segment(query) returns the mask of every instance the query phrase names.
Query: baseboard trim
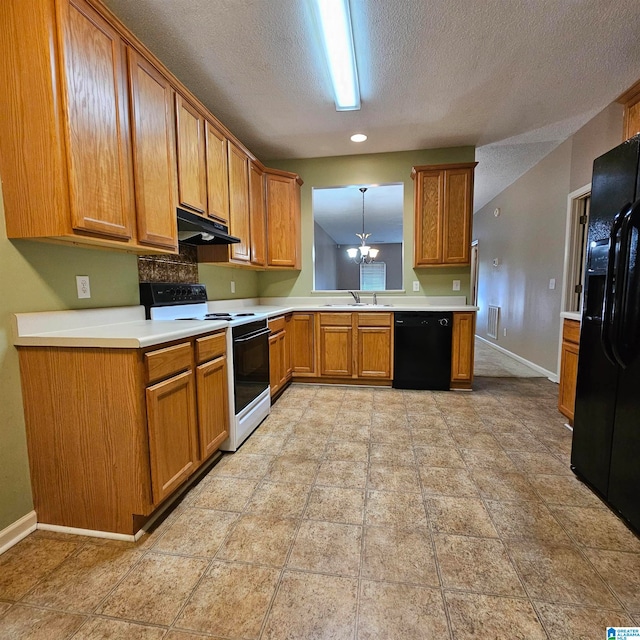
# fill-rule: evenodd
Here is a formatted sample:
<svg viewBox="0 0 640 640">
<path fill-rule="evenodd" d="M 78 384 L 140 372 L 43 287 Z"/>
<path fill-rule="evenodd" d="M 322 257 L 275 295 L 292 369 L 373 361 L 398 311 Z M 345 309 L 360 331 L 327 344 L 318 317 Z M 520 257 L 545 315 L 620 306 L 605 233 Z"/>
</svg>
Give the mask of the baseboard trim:
<svg viewBox="0 0 640 640">
<path fill-rule="evenodd" d="M 487 345 L 506 355 L 546 376 L 551 382 L 558 383 L 558 376 L 557 374 L 542 367 L 488 340 L 478 335 L 474 336 Z"/>
<path fill-rule="evenodd" d="M 123 541 L 134 542 L 143 535 L 143 529 L 134 535 L 114 533 L 97 530 L 90 530 L 79 528 L 43 523 L 38 523 L 36 528 L 39 530 L 51 531 L 66 534 L 79 535 Z"/>
<path fill-rule="evenodd" d="M 36 529 L 37 525 L 37 518 L 35 510 L 27 514 L 1 531 L 0 532 L 0 555 L 16 544 Z"/>
</svg>

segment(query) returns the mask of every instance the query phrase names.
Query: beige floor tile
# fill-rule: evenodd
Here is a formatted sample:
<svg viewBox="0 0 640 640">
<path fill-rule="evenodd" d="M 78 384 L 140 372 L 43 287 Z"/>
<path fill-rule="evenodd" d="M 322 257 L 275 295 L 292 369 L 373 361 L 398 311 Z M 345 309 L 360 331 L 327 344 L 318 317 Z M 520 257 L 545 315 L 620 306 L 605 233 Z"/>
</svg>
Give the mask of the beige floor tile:
<svg viewBox="0 0 640 640">
<path fill-rule="evenodd" d="M 217 559 L 263 564 L 275 566 L 283 566 L 298 525 L 298 520 L 274 516 L 244 515 L 239 520 L 217 555 Z"/>
<path fill-rule="evenodd" d="M 495 595 L 524 596 L 526 595 L 501 541 L 495 539 L 466 537 L 440 534 L 434 534 L 437 561 L 440 569 L 441 578 L 445 588 L 459 589 Z"/>
<path fill-rule="evenodd" d="M 192 506 L 204 508 L 238 512 L 242 511 L 253 492 L 260 482 L 256 479 L 240 478 L 236 478 L 225 476 L 213 476 L 208 479 L 200 492 L 192 502 Z"/>
<path fill-rule="evenodd" d="M 358 462 L 368 462 L 369 456 L 369 447 L 367 442 L 357 441 L 348 441 L 330 441 L 325 451 L 325 457 L 328 459 L 349 461 Z"/>
<path fill-rule="evenodd" d="M 523 427 L 524 431 L 515 433 L 511 432 L 494 432 L 494 436 L 501 446 L 507 451 L 540 452 L 547 452 L 547 448 L 536 437 L 531 434 Z"/>
<path fill-rule="evenodd" d="M 309 458 L 299 454 L 285 454 L 274 458 L 272 465 L 267 474 L 266 478 L 273 482 L 285 482 L 311 484 L 315 477 L 319 464 L 318 460 Z"/>
<path fill-rule="evenodd" d="M 447 429 L 421 429 L 421 430 L 412 430 L 412 439 L 414 446 L 426 446 L 450 448 L 456 448 L 458 445 Z"/>
<path fill-rule="evenodd" d="M 538 474 L 528 476 L 528 480 L 533 486 L 544 502 L 551 504 L 588 507 L 605 509 L 606 507 L 598 497 L 585 485 L 573 476 L 566 476 Z"/>
<path fill-rule="evenodd" d="M 367 495 L 366 516 L 366 525 L 387 525 L 403 527 L 408 526 L 426 526 L 427 522 L 423 500 L 420 494 L 369 490 Z"/>
<path fill-rule="evenodd" d="M 0 602 L 0 617 L 1 617 L 11 608 L 12 604 L 13 603 L 4 602 Z"/>
<path fill-rule="evenodd" d="M 302 410 L 299 417 L 295 419 L 291 419 L 284 414 L 280 413 L 273 413 L 264 420 L 258 428 L 255 433 L 262 435 L 268 435 L 281 437 L 285 437 L 292 432 L 295 422 L 302 414 Z"/>
<path fill-rule="evenodd" d="M 408 428 L 402 427 L 385 428 L 381 427 L 371 427 L 370 436 L 370 441 L 377 443 L 388 444 L 396 446 L 410 447 L 412 441 L 412 433 Z"/>
<path fill-rule="evenodd" d="M 171 625 L 185 601 L 206 569 L 208 563 L 205 559 L 173 556 L 152 553 L 148 553 L 134 569 L 98 609 L 97 613 L 139 622 L 151 622 L 163 625 Z"/>
<path fill-rule="evenodd" d="M 218 550 L 237 519 L 238 515 L 236 513 L 191 507 L 186 509 L 172 524 L 152 548 L 155 552 L 176 554 L 188 556 L 212 558 Z"/>
<path fill-rule="evenodd" d="M 196 589 L 176 622 L 175 627 L 181 629 L 206 632 L 217 636 L 250 639 L 258 638 L 263 621 L 275 590 L 280 573 L 278 569 L 242 564 L 216 562 Z"/>
<path fill-rule="evenodd" d="M 571 545 L 571 541 L 547 507 L 541 502 L 506 502 L 486 501 L 486 505 L 492 518 L 499 535 L 504 539 L 532 539 L 560 545 Z"/>
<path fill-rule="evenodd" d="M 437 533 L 444 533 L 482 537 L 497 537 L 497 532 L 482 501 L 476 498 L 452 497 L 439 497 L 433 496 L 425 499 L 431 530 Z"/>
<path fill-rule="evenodd" d="M 76 640 L 105 640 L 109 639 L 138 640 L 159 640 L 165 638 L 166 629 L 159 627 L 144 625 L 117 620 L 101 618 L 93 618 L 84 625 L 73 638 Z"/>
<path fill-rule="evenodd" d="M 267 455 L 277 455 L 279 451 L 285 443 L 286 436 L 270 435 L 254 432 L 243 444 L 241 450 L 243 453 L 247 453 Z"/>
<path fill-rule="evenodd" d="M 314 414 L 312 418 L 307 418 L 305 413 L 305 416 L 293 426 L 292 434 L 301 437 L 314 438 L 325 442 L 329 438 L 333 431 L 335 426 L 335 419 L 333 416 L 327 417 Z"/>
<path fill-rule="evenodd" d="M 312 425 L 319 427 L 326 425 L 332 426 L 341 407 L 342 403 L 338 401 L 334 402 L 315 401 L 310 403 L 308 408 L 303 415 L 300 421 Z"/>
<path fill-rule="evenodd" d="M 531 475 L 535 474 L 556 475 L 573 475 L 569 466 L 562 463 L 553 455 L 549 453 L 535 452 L 513 451 L 508 454 L 509 456 L 521 472 Z"/>
<path fill-rule="evenodd" d="M 478 488 L 481 496 L 486 499 L 502 501 L 534 501 L 541 499 L 523 474 L 510 472 L 504 472 L 500 470 L 483 468 L 478 467 L 471 470 L 471 476 Z"/>
<path fill-rule="evenodd" d="M 516 638 L 524 640 L 546 640 L 547 636 L 539 620 L 533 607 L 528 600 L 484 595 L 450 592 L 444 592 L 455 640 L 469 640 L 483 638 L 499 638 L 503 637 Z"/>
<path fill-rule="evenodd" d="M 264 481 L 257 487 L 245 510 L 245 513 L 271 515 L 285 518 L 301 516 L 307 501 L 310 485 Z"/>
<path fill-rule="evenodd" d="M 421 640 L 425 638 L 448 638 L 448 625 L 440 590 L 408 585 L 363 581 L 361 588 L 358 618 L 358 640 L 387 640 L 393 638 L 405 640 Z"/>
<path fill-rule="evenodd" d="M 314 521 L 303 521 L 297 534 L 287 565 L 291 569 L 335 574 L 346 576 L 358 576 L 360 567 L 360 559 L 362 535 L 362 527 L 353 525 Z"/>
<path fill-rule="evenodd" d="M 382 526 L 366 526 L 365 531 L 365 541 L 362 571 L 362 576 L 374 580 L 411 583 L 439 587 L 439 582 L 431 540 L 428 529 L 424 527 L 413 527 L 409 528 Z"/>
<path fill-rule="evenodd" d="M 608 510 L 579 507 L 557 506 L 552 506 L 551 510 L 570 535 L 578 544 L 589 547 L 619 551 L 626 551 L 640 554 L 640 539 L 630 531 L 626 525 L 612 512 Z"/>
<path fill-rule="evenodd" d="M 409 425 L 407 416 L 402 407 L 396 411 L 394 407 L 389 407 L 389 411 L 375 411 L 372 415 L 372 419 L 371 424 L 372 430 L 378 430 L 382 431 L 386 430 L 393 431 L 397 431 L 408 430 Z"/>
<path fill-rule="evenodd" d="M 504 471 L 517 472 L 518 470 L 506 453 L 500 450 L 482 449 L 461 449 L 460 453 L 467 466 L 471 468 L 477 467 L 493 469 L 498 468 Z"/>
<path fill-rule="evenodd" d="M 26 603 L 73 612 L 88 613 L 92 612 L 117 583 L 142 556 L 142 552 L 113 546 L 86 544 L 79 552 L 69 558 L 47 576 L 22 600 Z"/>
<path fill-rule="evenodd" d="M 507 541 L 507 548 L 531 598 L 558 603 L 581 604 L 598 608 L 619 609 L 619 605 L 607 589 L 601 579 L 576 549 L 562 546 L 553 546 L 535 541 Z"/>
<path fill-rule="evenodd" d="M 616 627 L 633 626 L 633 622 L 629 616 L 621 612 L 607 611 L 582 607 L 536 602 L 535 605 L 551 639 L 564 638 L 574 640 L 603 640 L 605 636 L 605 629 L 612 626 Z"/>
<path fill-rule="evenodd" d="M 402 444 L 396 445 L 388 443 L 372 442 L 370 446 L 370 462 L 382 462 L 395 465 L 406 465 L 415 464 L 415 459 L 413 454 L 413 450 L 409 442 Z"/>
<path fill-rule="evenodd" d="M 386 491 L 415 492 L 419 493 L 421 490 L 420 482 L 416 466 L 396 465 L 392 465 L 381 462 L 373 462 L 370 467 L 369 472 L 369 481 L 368 488 L 375 490 Z"/>
<path fill-rule="evenodd" d="M 465 464 L 459 452 L 456 448 L 450 447 L 416 446 L 414 449 L 417 463 L 419 467 L 438 467 L 466 469 Z"/>
<path fill-rule="evenodd" d="M 289 406 L 279 402 L 272 406 L 270 415 L 263 424 L 270 422 L 278 422 L 282 424 L 290 423 L 294 423 L 301 419 L 307 409 L 308 403 L 301 402 L 292 399 Z"/>
<path fill-rule="evenodd" d="M 79 549 L 84 542 L 75 542 L 31 536 L 27 537 L 8 550 L 0 556 L 0 598 L 7 600 L 18 600 L 24 595 L 41 579 L 60 564 L 75 551 Z"/>
<path fill-rule="evenodd" d="M 410 428 L 414 431 L 421 431 L 427 429 L 442 430 L 446 430 L 448 426 L 438 409 L 433 411 L 434 412 L 418 414 L 409 413 L 407 417 Z"/>
<path fill-rule="evenodd" d="M 217 466 L 217 475 L 221 475 L 237 477 L 242 477 L 260 479 L 267 473 L 272 460 L 272 456 L 268 456 L 248 453 L 244 453 L 240 450 L 239 452 L 232 454 L 227 454 Z"/>
<path fill-rule="evenodd" d="M 308 504 L 304 514 L 305 518 L 334 522 L 356 524 L 363 524 L 365 495 L 364 490 L 333 487 L 316 486 L 312 489 Z"/>
<path fill-rule="evenodd" d="M 322 461 L 315 483 L 317 485 L 322 485 L 343 487 L 350 488 L 365 488 L 367 480 L 367 464 L 340 460 L 326 459 Z"/>
<path fill-rule="evenodd" d="M 84 616 L 30 607 L 16 604 L 0 619 L 0 638 L 8 640 L 65 640 L 71 637 L 85 620 Z"/>
<path fill-rule="evenodd" d="M 503 451 L 495 437 L 490 433 L 480 432 L 470 433 L 455 431 L 453 431 L 452 434 L 455 441 L 461 449 L 474 449 L 496 451 Z"/>
<path fill-rule="evenodd" d="M 604 577 L 618 597 L 634 615 L 640 614 L 640 555 L 623 552 L 591 549 L 586 549 L 585 553 L 600 575 Z"/>
<path fill-rule="evenodd" d="M 338 418 L 336 427 L 329 436 L 329 445 L 334 443 L 331 441 L 361 443 L 368 444 L 371 438 L 371 428 L 369 424 L 347 425 L 341 424 Z"/>
<path fill-rule="evenodd" d="M 261 637 L 265 640 L 298 640 L 316 638 L 341 640 L 353 637 L 356 616 L 357 580 L 350 578 L 286 571 L 283 576 L 263 633 Z"/>
<path fill-rule="evenodd" d="M 319 459 L 323 457 L 327 441 L 326 435 L 320 434 L 316 434 L 300 435 L 294 432 L 285 442 L 278 453 L 278 456 L 293 456 L 306 459 Z"/>
<path fill-rule="evenodd" d="M 420 467 L 420 476 L 425 494 L 429 496 L 434 495 L 443 495 L 463 497 L 473 497 L 478 496 L 478 489 L 467 471 L 462 469 L 439 468 L 435 467 L 430 468 Z"/>
</svg>

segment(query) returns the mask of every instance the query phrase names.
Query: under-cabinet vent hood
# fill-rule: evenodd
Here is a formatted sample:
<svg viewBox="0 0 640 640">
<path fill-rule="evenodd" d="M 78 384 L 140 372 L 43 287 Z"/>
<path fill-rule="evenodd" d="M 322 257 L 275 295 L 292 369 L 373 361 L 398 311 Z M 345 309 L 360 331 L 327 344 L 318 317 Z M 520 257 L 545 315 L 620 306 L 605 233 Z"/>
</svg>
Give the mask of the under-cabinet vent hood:
<svg viewBox="0 0 640 640">
<path fill-rule="evenodd" d="M 228 227 L 220 223 L 205 219 L 195 214 L 177 207 L 178 235 L 179 242 L 184 244 L 195 245 L 230 244 L 242 242 L 239 238 L 229 235 L 228 231 Z"/>
</svg>

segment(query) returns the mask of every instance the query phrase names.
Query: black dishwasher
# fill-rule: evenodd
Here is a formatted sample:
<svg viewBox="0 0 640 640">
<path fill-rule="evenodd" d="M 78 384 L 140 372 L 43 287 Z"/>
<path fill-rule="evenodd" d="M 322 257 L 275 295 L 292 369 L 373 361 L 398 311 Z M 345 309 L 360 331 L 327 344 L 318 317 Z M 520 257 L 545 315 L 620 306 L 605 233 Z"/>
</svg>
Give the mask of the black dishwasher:
<svg viewBox="0 0 640 640">
<path fill-rule="evenodd" d="M 450 390 L 452 329 L 452 312 L 395 312 L 394 372 L 393 387 L 401 389 Z"/>
</svg>

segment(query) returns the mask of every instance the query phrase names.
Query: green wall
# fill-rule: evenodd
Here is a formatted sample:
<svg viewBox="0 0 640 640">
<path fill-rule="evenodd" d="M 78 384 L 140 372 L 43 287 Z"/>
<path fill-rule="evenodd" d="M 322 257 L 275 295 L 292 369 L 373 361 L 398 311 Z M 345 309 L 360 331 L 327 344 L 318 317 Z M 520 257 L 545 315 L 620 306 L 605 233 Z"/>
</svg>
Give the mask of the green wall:
<svg viewBox="0 0 640 640">
<path fill-rule="evenodd" d="M 404 263 L 403 276 L 406 295 L 458 295 L 452 291 L 452 279 L 461 279 L 461 295 L 469 296 L 469 267 L 437 269 L 413 269 L 413 236 L 414 186 L 410 174 L 412 166 L 464 162 L 473 162 L 475 158 L 475 147 L 448 148 L 348 156 L 266 161 L 267 166 L 297 173 L 304 181 L 301 191 L 302 245 L 302 268 L 300 272 L 265 272 L 259 274 L 259 288 L 261 296 L 310 296 L 313 286 L 313 264 L 312 259 L 313 239 L 312 188 L 355 184 L 404 183 L 404 215 L 403 219 L 404 251 Z M 420 292 L 412 292 L 412 280 L 420 280 Z"/>
</svg>

